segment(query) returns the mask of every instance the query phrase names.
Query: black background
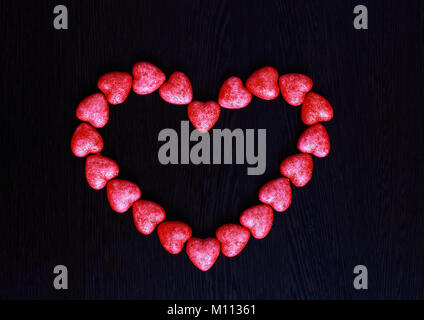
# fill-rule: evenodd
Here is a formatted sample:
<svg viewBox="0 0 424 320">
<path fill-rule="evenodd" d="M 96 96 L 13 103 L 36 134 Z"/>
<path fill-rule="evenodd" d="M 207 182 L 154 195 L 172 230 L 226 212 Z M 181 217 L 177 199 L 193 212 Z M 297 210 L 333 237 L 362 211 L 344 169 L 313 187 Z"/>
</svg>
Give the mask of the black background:
<svg viewBox="0 0 424 320">
<path fill-rule="evenodd" d="M 2 80 L 0 100 L 2 113 L 1 136 L 2 164 L 1 195 L 0 298 L 105 299 L 375 299 L 424 298 L 423 136 L 423 1 L 74 1 L 0 2 Z M 195 269 L 184 252 L 174 257 L 163 250 L 155 233 L 147 237 L 138 233 L 133 225 L 131 213 L 117 214 L 110 209 L 104 191 L 90 189 L 84 178 L 84 161 L 72 155 L 69 142 L 78 123 L 75 108 L 83 98 L 95 92 L 98 77 L 109 71 L 130 71 L 135 62 L 145 60 L 156 64 L 168 75 L 179 69 L 189 75 L 196 100 L 216 99 L 220 85 L 229 76 L 236 75 L 245 80 L 257 68 L 267 65 L 275 66 L 280 73 L 297 72 L 308 74 L 314 81 L 314 90 L 329 99 L 335 109 L 335 117 L 327 126 L 333 149 L 326 159 L 314 159 L 315 170 L 312 181 L 305 187 L 294 189 L 292 205 L 284 215 L 276 213 L 274 227 L 264 240 L 251 240 L 240 255 L 232 259 L 221 256 L 213 268 L 205 273 Z M 156 93 L 142 97 L 131 93 L 124 105 L 112 106 L 109 124 L 100 131 L 105 142 L 104 154 L 116 160 L 121 168 L 120 176 L 135 182 L 142 188 L 143 198 L 156 201 L 166 208 L 168 218 L 188 222 L 197 237 L 213 236 L 218 225 L 237 221 L 242 210 L 257 203 L 257 191 L 262 184 L 279 175 L 279 164 L 283 158 L 295 152 L 297 139 L 305 127 L 300 120 L 300 108 L 289 107 L 281 98 L 268 103 L 255 98 L 246 109 L 235 111 L 223 109 L 216 128 L 267 128 L 267 170 L 263 176 L 246 176 L 246 165 L 160 165 L 157 159 L 159 131 L 165 128 L 179 129 L 180 121 L 187 120 L 186 107 L 165 104 Z M 68 5 L 70 30 L 58 31 L 53 28 L 53 7 L 59 4 Z M 69 272 L 69 291 L 56 291 L 53 287 L 53 267 L 59 264 L 67 265 Z M 358 31 L 353 28 L 353 7 L 358 4 L 366 4 L 369 11 L 369 30 Z M 358 291 L 353 288 L 353 268 L 360 264 L 367 265 L 369 274 L 369 290 Z"/>
</svg>

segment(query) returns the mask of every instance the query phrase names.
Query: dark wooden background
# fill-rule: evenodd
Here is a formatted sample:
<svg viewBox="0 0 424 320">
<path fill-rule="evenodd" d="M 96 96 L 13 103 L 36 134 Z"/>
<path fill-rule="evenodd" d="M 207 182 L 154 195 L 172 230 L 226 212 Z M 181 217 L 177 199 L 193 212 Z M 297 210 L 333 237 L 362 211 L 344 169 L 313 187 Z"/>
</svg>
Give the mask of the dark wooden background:
<svg viewBox="0 0 424 320">
<path fill-rule="evenodd" d="M 2 162 L 1 193 L 0 298 L 57 299 L 387 299 L 424 298 L 423 109 L 423 1 L 157 1 L 0 1 L 1 43 L 1 140 Z M 145 59 L 161 67 L 168 76 L 177 69 L 185 72 L 193 83 L 195 100 L 216 99 L 220 85 L 231 74 L 245 79 L 257 68 L 271 64 L 282 73 L 301 72 L 314 78 L 314 90 L 330 99 L 335 111 L 334 120 L 326 125 L 332 141 L 331 155 L 324 159 L 316 159 L 313 180 L 304 188 L 294 190 L 294 201 L 287 213 L 275 215 L 275 225 L 265 240 L 251 240 L 241 255 L 231 259 L 221 256 L 210 272 L 202 273 L 192 265 L 185 253 L 173 257 L 162 249 L 156 234 L 146 237 L 136 232 L 130 212 L 118 215 L 109 208 L 105 192 L 91 190 L 84 179 L 84 161 L 73 156 L 70 149 L 70 139 L 78 123 L 74 112 L 81 99 L 95 92 L 97 78 L 108 71 L 130 71 L 134 63 Z M 164 128 L 179 128 L 180 121 L 187 119 L 186 108 L 169 105 L 160 99 L 158 93 L 143 97 L 131 93 L 125 104 L 111 108 L 110 122 L 101 132 L 106 146 L 103 153 L 120 163 L 121 177 L 131 179 L 141 187 L 144 199 L 155 200 L 165 207 L 169 219 L 183 220 L 191 225 L 195 236 L 213 236 L 218 225 L 236 221 L 244 209 L 257 203 L 257 191 L 262 184 L 279 175 L 279 162 L 296 151 L 296 139 L 305 128 L 300 119 L 300 109 L 289 106 L 280 99 L 267 103 L 255 98 L 249 107 L 238 111 L 223 110 L 216 128 L 267 128 L 267 170 L 263 176 L 246 176 L 246 165 L 160 165 L 157 159 L 159 131 Z M 54 265 L 65 264 L 69 270 L 69 291 L 55 291 L 52 286 Z M 358 31 L 353 28 L 353 7 L 358 4 L 367 4 L 369 12 L 369 31 Z M 53 30 L 53 7 L 64 3 L 69 9 L 69 31 Z M 369 273 L 369 291 L 356 291 L 353 287 L 353 268 L 360 264 L 367 265 Z"/>
</svg>

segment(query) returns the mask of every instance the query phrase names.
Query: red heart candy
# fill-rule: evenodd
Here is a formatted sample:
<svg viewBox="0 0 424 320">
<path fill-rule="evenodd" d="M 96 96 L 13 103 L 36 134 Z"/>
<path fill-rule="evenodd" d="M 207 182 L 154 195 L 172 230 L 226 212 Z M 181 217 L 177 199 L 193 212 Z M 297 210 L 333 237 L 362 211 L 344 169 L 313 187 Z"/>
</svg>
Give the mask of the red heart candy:
<svg viewBox="0 0 424 320">
<path fill-rule="evenodd" d="M 133 68 L 133 78 L 134 76 L 133 84 L 133 88 L 134 92 L 140 95 L 146 95 L 151 93 L 155 91 L 165 82 L 166 78 L 165 74 L 156 66 L 148 62 L 138 62 Z"/>
<path fill-rule="evenodd" d="M 318 123 L 306 129 L 301 135 L 298 141 L 297 148 L 302 152 L 306 153 L 310 153 L 320 158 L 326 157 L 330 151 L 330 143 L 329 136 L 325 128 L 322 124 Z"/>
<path fill-rule="evenodd" d="M 76 113 L 77 118 L 82 121 L 89 122 L 92 126 L 96 128 L 100 128 L 104 127 L 107 123 L 109 118 L 109 107 L 106 99 L 102 93 L 96 93 L 86 98 L 79 104 L 77 108 Z"/>
<path fill-rule="evenodd" d="M 106 97 L 108 102 L 113 105 L 121 104 L 125 101 L 129 94 L 132 86 L 132 77 L 128 73 L 122 72 L 111 72 L 106 74 L 99 78 L 98 83 L 98 88 L 104 93 Z"/>
<path fill-rule="evenodd" d="M 239 254 L 244 248 L 249 240 L 250 234 L 249 230 L 246 228 L 238 225 L 232 224 L 226 224 L 216 229 L 216 237 L 221 244 L 221 250 L 223 254 L 228 257 L 233 257 Z"/>
<path fill-rule="evenodd" d="M 85 173 L 88 184 L 94 189 L 97 190 L 103 189 L 106 185 L 108 181 L 118 176 L 119 168 L 116 162 L 109 158 L 99 155 L 92 155 L 86 158 Z"/>
<path fill-rule="evenodd" d="M 249 229 L 253 237 L 257 239 L 262 239 L 266 237 L 270 231 L 273 223 L 273 211 L 271 207 L 267 205 L 256 205 L 244 211 L 240 217 L 240 224 Z"/>
<path fill-rule="evenodd" d="M 165 210 L 158 204 L 154 202 L 145 200 L 137 200 L 133 205 L 132 209 L 134 222 L 136 227 L 139 232 L 145 235 L 148 235 L 152 233 L 158 224 L 165 220 Z"/>
<path fill-rule="evenodd" d="M 191 228 L 185 223 L 177 221 L 166 221 L 158 225 L 157 231 L 159 239 L 161 243 L 165 250 L 172 254 L 177 254 L 181 252 L 183 248 L 186 241 L 191 238 L 192 234 Z"/>
<path fill-rule="evenodd" d="M 313 161 L 312 156 L 306 153 L 302 153 L 300 154 L 293 155 L 283 160 L 280 166 L 280 171 L 282 175 L 290 179 L 293 185 L 297 187 L 302 187 L 306 185 L 310 181 L 312 177 L 313 167 Z"/>
<path fill-rule="evenodd" d="M 250 92 L 244 87 L 243 83 L 240 78 L 236 77 L 231 77 L 225 81 L 221 87 L 219 93 L 219 97 L 218 101 L 221 107 L 229 109 L 240 109 L 245 107 L 251 102 L 252 96 Z"/>
<path fill-rule="evenodd" d="M 279 75 L 277 69 L 267 66 L 269 67 L 264 67 L 256 71 L 247 79 L 246 84 L 247 89 L 255 96 L 265 100 L 272 100 L 278 97 L 279 93 L 278 78 Z"/>
<path fill-rule="evenodd" d="M 141 191 L 139 187 L 134 183 L 126 180 L 115 179 L 110 181 L 107 185 L 107 197 L 111 207 L 113 210 L 119 213 L 123 213 L 127 211 L 133 204 L 136 201 L 141 197 Z"/>
<path fill-rule="evenodd" d="M 292 199 L 292 195 L 290 183 L 288 179 L 284 178 L 278 178 L 271 181 L 262 186 L 259 192 L 259 199 L 262 203 L 269 204 L 275 211 L 279 212 L 283 212 L 288 209 L 291 203 Z"/>
<path fill-rule="evenodd" d="M 305 75 L 301 74 L 292 73 L 290 74 L 286 74 L 281 76 L 279 80 L 279 84 L 282 95 L 285 101 L 289 104 L 293 106 L 298 106 L 302 104 L 305 98 L 305 95 L 312 89 L 313 83 L 312 79 Z"/>
<path fill-rule="evenodd" d="M 309 92 L 306 96 L 301 109 L 301 118 L 303 122 L 307 125 L 312 125 L 321 122 L 330 121 L 333 117 L 333 109 L 330 103 L 323 97 L 313 92 Z"/>
<path fill-rule="evenodd" d="M 196 129 L 200 132 L 204 133 L 209 131 L 215 124 L 218 120 L 220 113 L 221 109 L 217 103 L 213 101 L 204 102 L 194 101 L 189 104 L 187 112 L 189 119 Z"/>
<path fill-rule="evenodd" d="M 188 256 L 191 261 L 196 267 L 202 271 L 206 271 L 210 269 L 214 264 L 219 256 L 220 250 L 220 243 L 217 239 L 213 238 L 201 239 L 192 237 L 194 238 L 189 239 L 186 246 L 186 252 Z"/>
<path fill-rule="evenodd" d="M 170 77 L 168 81 L 161 86 L 159 90 L 159 93 L 163 100 L 169 103 L 177 105 L 185 105 L 191 102 L 193 97 L 193 93 L 192 86 L 188 77 L 184 73 L 180 72 L 174 72 Z"/>
<path fill-rule="evenodd" d="M 74 155 L 78 157 L 84 157 L 91 153 L 97 153 L 102 151 L 104 144 L 101 135 L 93 127 L 86 123 L 81 123 L 76 129 L 73 135 L 71 142 L 71 149 Z"/>
</svg>

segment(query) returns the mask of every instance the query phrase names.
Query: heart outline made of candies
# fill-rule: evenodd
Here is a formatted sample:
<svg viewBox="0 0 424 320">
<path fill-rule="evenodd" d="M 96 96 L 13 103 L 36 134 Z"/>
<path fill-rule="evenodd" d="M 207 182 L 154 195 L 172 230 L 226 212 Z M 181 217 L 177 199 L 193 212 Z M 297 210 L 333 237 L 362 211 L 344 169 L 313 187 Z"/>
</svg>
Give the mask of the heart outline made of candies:
<svg viewBox="0 0 424 320">
<path fill-rule="evenodd" d="M 240 78 L 234 76 L 227 79 L 220 88 L 218 102 L 212 101 L 205 102 L 193 101 L 193 91 L 189 78 L 182 72 L 173 72 L 167 81 L 164 73 L 156 66 L 148 62 L 138 62 L 133 68 L 133 76 L 124 72 L 111 72 L 100 77 L 97 86 L 102 93 L 96 93 L 84 99 L 77 107 L 76 115 L 79 120 L 83 121 L 74 132 L 71 142 L 71 149 L 75 156 L 82 158 L 86 156 L 85 174 L 88 183 L 95 191 L 106 187 L 108 201 L 113 210 L 120 213 L 126 212 L 132 207 L 134 224 L 139 232 L 147 236 L 157 228 L 158 237 L 165 250 L 172 254 L 180 254 L 186 243 L 186 253 L 193 264 L 202 271 L 207 271 L 214 265 L 220 253 L 227 257 L 234 257 L 244 249 L 251 235 L 257 239 L 264 239 L 272 229 L 274 211 L 284 213 L 292 203 L 291 183 L 297 187 L 303 187 L 312 179 L 313 159 L 311 154 L 319 158 L 325 158 L 330 150 L 330 142 L 328 134 L 321 122 L 330 121 L 333 117 L 333 108 L 325 98 L 311 91 L 313 86 L 313 80 L 304 74 L 290 73 L 279 76 L 277 69 L 268 66 L 255 71 L 247 80 L 245 86 Z M 166 215 L 163 207 L 152 201 L 140 200 L 142 190 L 134 183 L 126 180 L 116 179 L 119 173 L 119 167 L 115 161 L 100 154 L 104 145 L 101 135 L 95 128 L 102 128 L 107 124 L 109 117 L 109 104 L 115 105 L 122 104 L 128 96 L 132 88 L 137 95 L 145 95 L 158 91 L 163 100 L 174 105 L 188 105 L 187 111 L 189 119 L 199 132 L 208 132 L 218 120 L 221 108 L 238 109 L 246 107 L 252 101 L 252 95 L 264 100 L 275 100 L 281 93 L 284 100 L 291 106 L 301 106 L 301 119 L 308 127 L 300 136 L 297 147 L 300 152 L 283 160 L 280 166 L 281 177 L 268 182 L 259 189 L 260 204 L 251 207 L 242 212 L 239 220 L 240 224 L 225 224 L 216 229 L 215 238 L 200 239 L 192 236 L 192 230 L 188 224 L 178 221 L 165 221 Z"/>
</svg>

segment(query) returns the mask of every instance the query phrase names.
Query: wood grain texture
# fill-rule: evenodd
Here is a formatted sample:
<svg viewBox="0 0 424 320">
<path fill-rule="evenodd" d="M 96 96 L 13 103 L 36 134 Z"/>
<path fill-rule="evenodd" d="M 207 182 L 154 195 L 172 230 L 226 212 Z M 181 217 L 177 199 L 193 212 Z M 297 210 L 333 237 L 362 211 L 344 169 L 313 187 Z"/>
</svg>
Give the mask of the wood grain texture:
<svg viewBox="0 0 424 320">
<path fill-rule="evenodd" d="M 387 299 L 424 298 L 423 133 L 423 1 L 360 1 L 369 9 L 369 31 L 357 31 L 352 26 L 354 1 L 122 1 L 60 1 L 69 8 L 70 31 L 55 31 L 52 26 L 54 2 L 0 2 L 2 82 L 1 86 L 2 124 L 1 131 L 2 165 L 0 298 L 53 299 Z M 228 76 L 235 75 L 245 79 L 260 66 L 273 65 L 280 73 L 297 72 L 308 74 L 314 81 L 314 90 L 329 99 L 335 109 L 335 119 L 327 125 L 332 144 L 331 154 L 325 159 L 314 159 L 315 170 L 312 181 L 304 188 L 295 188 L 293 204 L 285 214 L 275 214 L 275 225 L 265 240 L 251 240 L 241 255 L 231 259 L 221 256 L 210 272 L 202 273 L 192 265 L 185 254 L 172 256 L 164 251 L 155 234 L 147 238 L 136 232 L 130 213 L 118 215 L 109 208 L 105 192 L 91 190 L 84 179 L 84 161 L 73 156 L 70 150 L 70 139 L 78 123 L 74 110 L 81 99 L 95 92 L 98 77 L 109 71 L 130 71 L 134 63 L 145 59 L 159 66 L 168 75 L 177 70 L 185 72 L 191 79 L 196 100 L 216 99 L 220 85 Z M 124 105 L 111 106 L 110 122 L 101 132 L 106 146 L 103 153 L 119 162 L 122 177 L 140 184 L 144 197 L 164 205 L 168 218 L 189 222 L 196 237 L 212 236 L 219 225 L 236 221 L 244 209 L 258 202 L 257 191 L 262 184 L 279 175 L 279 164 L 283 158 L 295 152 L 297 139 L 305 127 L 300 120 L 300 109 L 288 106 L 280 99 L 270 102 L 255 100 L 248 108 L 239 111 L 223 110 L 216 128 L 267 128 L 267 170 L 263 176 L 246 176 L 246 165 L 183 165 L 163 166 L 157 161 L 158 133 L 164 128 L 179 128 L 180 121 L 187 119 L 186 108 L 165 104 L 157 93 L 143 97 L 131 93 Z M 54 291 L 52 284 L 54 265 L 65 264 L 70 271 L 69 290 L 65 292 Z M 365 264 L 369 271 L 369 291 L 355 291 L 352 285 L 354 265 Z"/>
</svg>

